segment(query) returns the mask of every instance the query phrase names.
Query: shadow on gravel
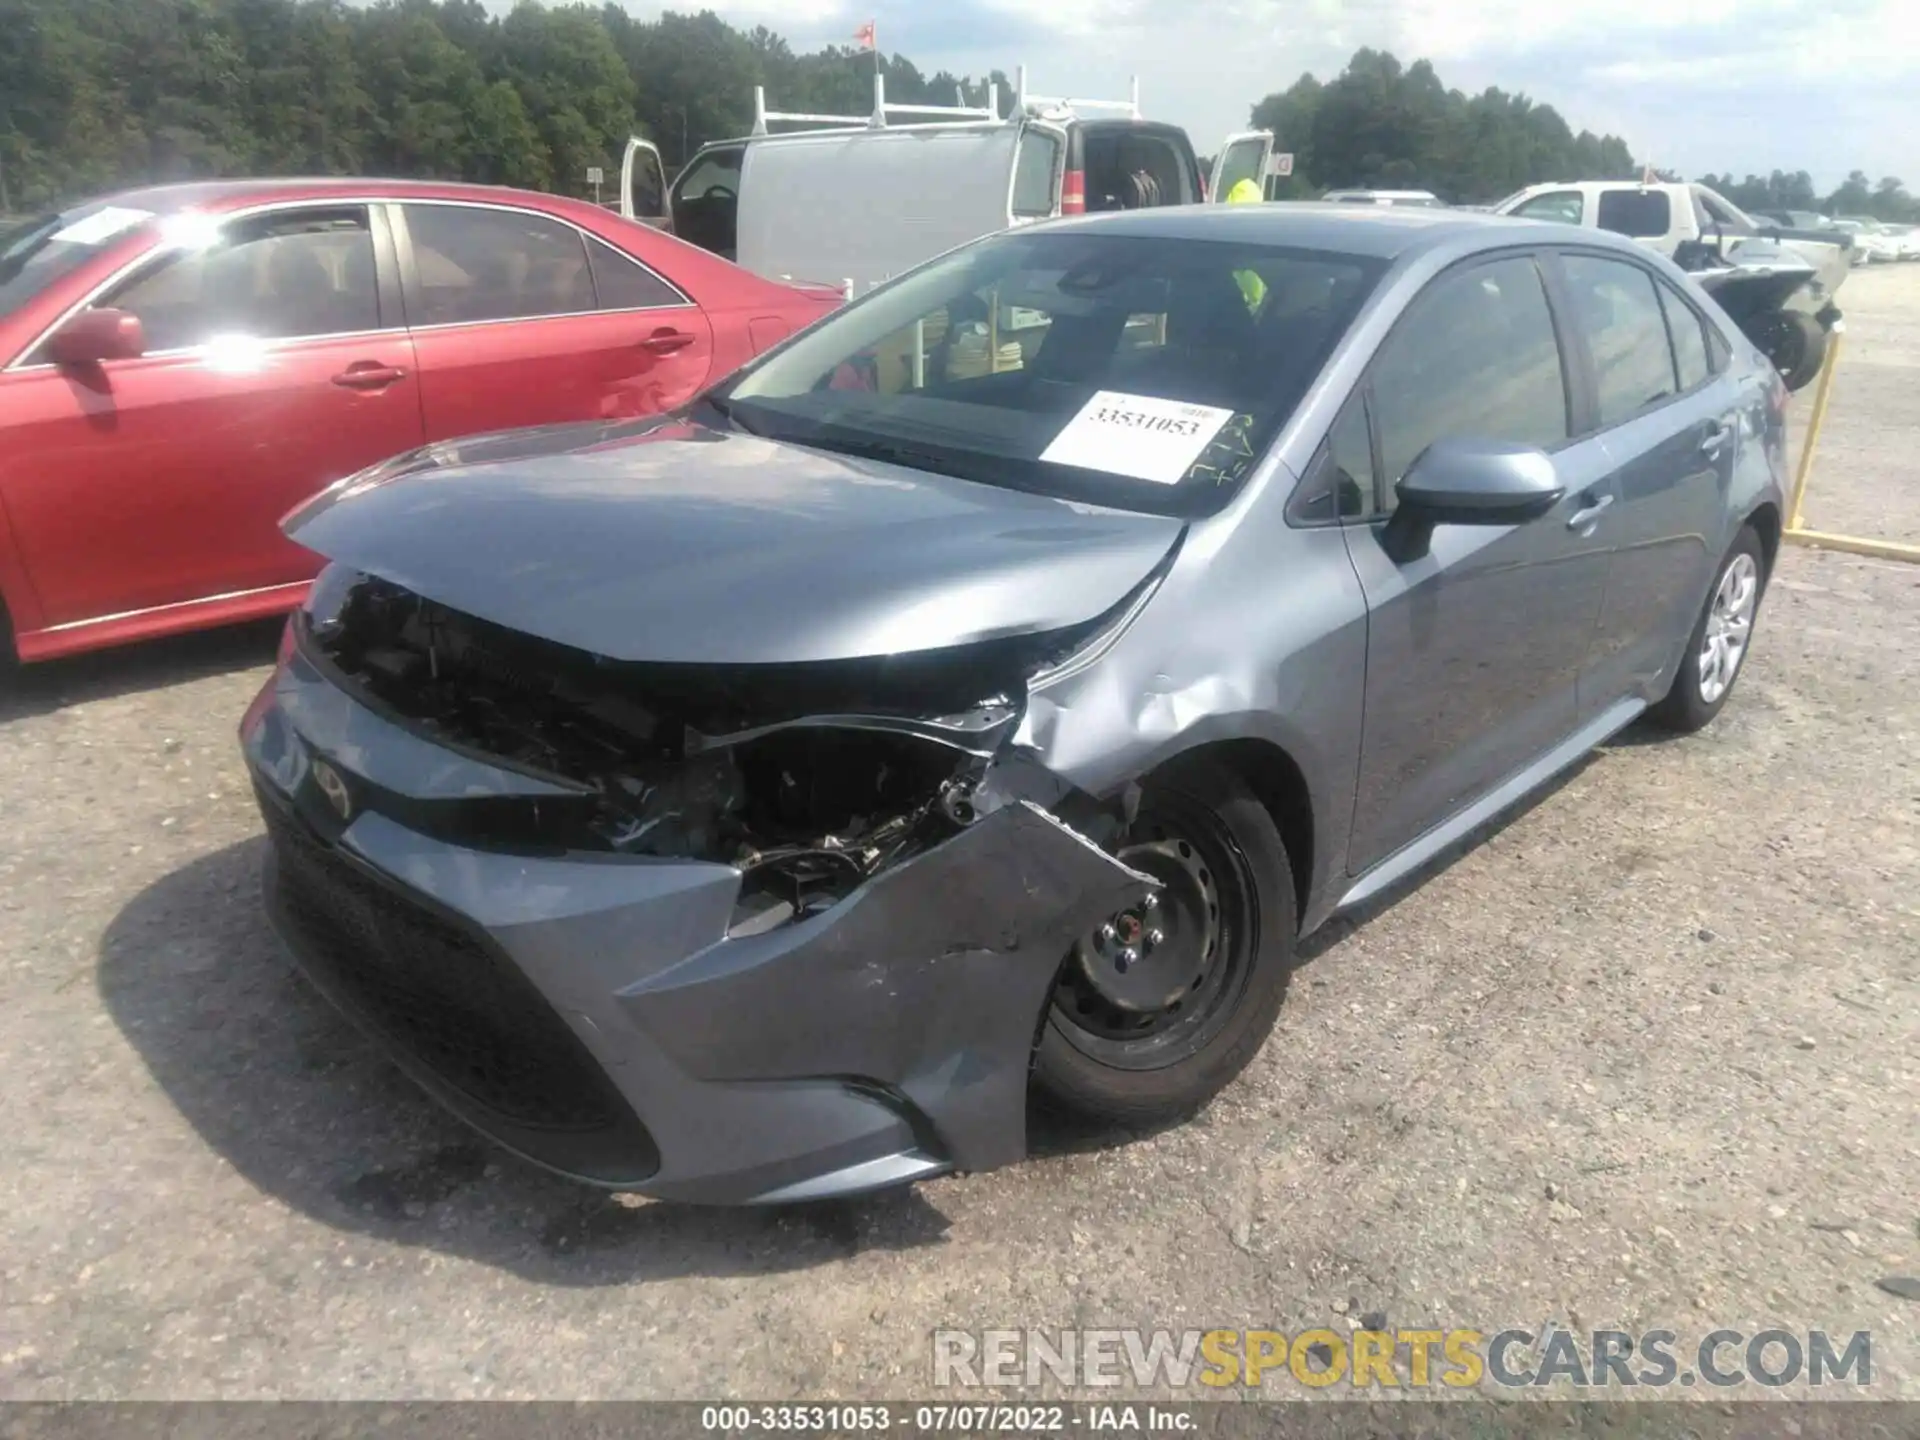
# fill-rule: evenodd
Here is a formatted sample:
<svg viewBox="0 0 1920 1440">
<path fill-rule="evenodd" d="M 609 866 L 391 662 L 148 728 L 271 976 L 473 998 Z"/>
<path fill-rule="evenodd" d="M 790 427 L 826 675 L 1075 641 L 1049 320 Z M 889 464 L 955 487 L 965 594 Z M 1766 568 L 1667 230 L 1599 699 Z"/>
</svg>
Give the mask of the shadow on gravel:
<svg viewBox="0 0 1920 1440">
<path fill-rule="evenodd" d="M 272 663 L 284 620 L 273 618 L 118 647 L 73 657 L 23 666 L 0 660 L 0 724 L 16 718 L 46 714 L 76 703 L 108 699 Z"/>
<path fill-rule="evenodd" d="M 168 875 L 138 894 L 111 922 L 102 941 L 97 978 L 108 1011 L 169 1098 L 202 1138 L 260 1190 L 326 1226 L 396 1244 L 425 1247 L 548 1283 L 581 1286 L 631 1284 L 690 1275 L 727 1276 L 801 1270 L 873 1250 L 894 1251 L 941 1243 L 949 1223 L 919 1189 L 778 1210 L 704 1208 L 630 1201 L 550 1176 L 479 1139 L 417 1090 L 291 970 L 263 916 L 258 881 L 263 839 L 231 846 Z"/>
<path fill-rule="evenodd" d="M 424 1246 L 550 1283 L 589 1286 L 633 1283 L 689 1275 L 743 1275 L 806 1269 L 869 1250 L 900 1250 L 941 1243 L 949 1224 L 921 1187 L 854 1200 L 772 1210 L 707 1208 L 629 1201 L 548 1175 L 477 1138 L 412 1086 L 295 974 L 265 922 L 257 883 L 263 840 L 255 839 L 209 855 L 151 885 L 115 916 L 102 942 L 97 981 L 109 1012 L 171 1100 L 205 1140 L 262 1191 L 327 1225 L 399 1244 Z M 1487 843 L 1583 772 L 1589 760 L 1440 856 L 1433 864 L 1359 910 L 1326 925 L 1299 946 L 1297 965 L 1308 966 L 1471 848 Z M 1091 1125 L 1036 1109 L 1030 1117 L 1030 1151 L 1038 1158 L 1137 1144 L 1181 1122 L 1147 1128 Z"/>
</svg>

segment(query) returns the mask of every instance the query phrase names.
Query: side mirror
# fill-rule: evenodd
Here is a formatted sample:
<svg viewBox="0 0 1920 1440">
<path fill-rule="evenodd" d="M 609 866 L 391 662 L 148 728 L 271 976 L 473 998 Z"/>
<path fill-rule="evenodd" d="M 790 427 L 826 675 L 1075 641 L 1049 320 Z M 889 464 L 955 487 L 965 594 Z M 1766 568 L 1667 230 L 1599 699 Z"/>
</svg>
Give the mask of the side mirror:
<svg viewBox="0 0 1920 1440">
<path fill-rule="evenodd" d="M 136 358 L 145 352 L 145 341 L 142 323 L 136 315 L 119 309 L 102 308 L 85 310 L 71 317 L 50 336 L 47 343 L 48 353 L 55 363 L 64 366 L 90 365 L 109 360 Z"/>
<path fill-rule="evenodd" d="M 1424 556 L 1436 524 L 1502 526 L 1523 523 L 1548 513 L 1566 494 L 1550 456 L 1536 447 L 1516 443 L 1449 436 L 1434 442 L 1417 457 L 1395 488 L 1398 503 L 1383 536 L 1390 555 L 1401 563 Z"/>
</svg>

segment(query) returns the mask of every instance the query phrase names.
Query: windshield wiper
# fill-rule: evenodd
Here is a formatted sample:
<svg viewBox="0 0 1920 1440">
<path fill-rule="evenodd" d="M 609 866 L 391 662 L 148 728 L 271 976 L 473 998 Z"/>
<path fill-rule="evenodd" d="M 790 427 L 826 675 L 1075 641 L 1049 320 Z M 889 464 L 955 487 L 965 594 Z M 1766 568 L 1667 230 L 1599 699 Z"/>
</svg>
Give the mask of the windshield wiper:
<svg viewBox="0 0 1920 1440">
<path fill-rule="evenodd" d="M 720 416 L 723 421 L 736 430 L 749 435 L 758 436 L 762 433 L 737 415 L 733 405 L 711 394 L 703 394 L 698 399 L 698 403 L 704 404 Z"/>
<path fill-rule="evenodd" d="M 978 478 L 976 474 L 968 474 L 969 467 L 959 465 L 948 455 L 884 439 L 849 438 L 808 436 L 795 438 L 790 442 L 805 447 L 906 466 L 960 478 Z"/>
</svg>

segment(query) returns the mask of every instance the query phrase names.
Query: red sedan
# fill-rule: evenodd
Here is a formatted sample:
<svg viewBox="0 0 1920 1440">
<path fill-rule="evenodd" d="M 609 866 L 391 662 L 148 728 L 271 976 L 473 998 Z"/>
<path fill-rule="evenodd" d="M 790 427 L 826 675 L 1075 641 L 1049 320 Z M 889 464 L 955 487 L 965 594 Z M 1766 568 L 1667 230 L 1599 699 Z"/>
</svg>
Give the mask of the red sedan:
<svg viewBox="0 0 1920 1440">
<path fill-rule="evenodd" d="M 675 407 L 839 300 L 836 294 L 772 284 L 694 247 L 584 202 L 490 187 L 350 180 L 213 182 L 124 192 L 0 233 L 0 644 L 27 661 L 281 611 L 298 603 L 318 561 L 279 534 L 279 518 L 315 491 L 370 464 L 432 440 L 550 422 L 641 416 Z"/>
</svg>

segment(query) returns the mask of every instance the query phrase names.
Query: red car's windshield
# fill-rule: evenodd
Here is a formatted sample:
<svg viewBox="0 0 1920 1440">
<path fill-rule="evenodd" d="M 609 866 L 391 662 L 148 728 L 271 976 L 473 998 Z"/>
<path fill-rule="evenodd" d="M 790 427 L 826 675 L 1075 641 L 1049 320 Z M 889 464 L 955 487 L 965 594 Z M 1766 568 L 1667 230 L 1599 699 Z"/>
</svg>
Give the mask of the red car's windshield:
<svg viewBox="0 0 1920 1440">
<path fill-rule="evenodd" d="M 153 220 L 151 211 L 97 203 L 64 212 L 45 215 L 0 232 L 0 321 L 5 319 L 133 228 Z"/>
</svg>

